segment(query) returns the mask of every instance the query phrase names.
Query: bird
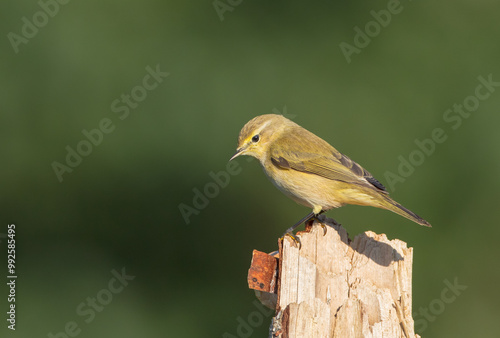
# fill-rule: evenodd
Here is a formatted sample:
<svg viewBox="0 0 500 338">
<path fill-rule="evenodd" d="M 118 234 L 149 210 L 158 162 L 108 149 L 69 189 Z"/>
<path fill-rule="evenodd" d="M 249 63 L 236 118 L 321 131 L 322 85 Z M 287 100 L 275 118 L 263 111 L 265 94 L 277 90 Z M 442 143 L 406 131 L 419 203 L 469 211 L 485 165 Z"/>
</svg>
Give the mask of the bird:
<svg viewBox="0 0 500 338">
<path fill-rule="evenodd" d="M 279 114 L 266 114 L 257 116 L 246 123 L 239 133 L 236 153 L 231 157 L 230 161 L 241 155 L 251 156 L 257 159 L 266 175 L 277 188 L 297 203 L 312 209 L 310 213 L 286 230 L 283 236 L 288 235 L 298 241 L 293 232 L 299 225 L 312 219 L 317 219 L 319 215 L 326 211 L 346 205 L 352 205 L 371 206 L 391 211 L 423 226 L 431 227 L 430 223 L 392 199 L 384 185 L 365 169 L 345 155 L 341 153 L 326 141 L 292 121 Z"/>
</svg>

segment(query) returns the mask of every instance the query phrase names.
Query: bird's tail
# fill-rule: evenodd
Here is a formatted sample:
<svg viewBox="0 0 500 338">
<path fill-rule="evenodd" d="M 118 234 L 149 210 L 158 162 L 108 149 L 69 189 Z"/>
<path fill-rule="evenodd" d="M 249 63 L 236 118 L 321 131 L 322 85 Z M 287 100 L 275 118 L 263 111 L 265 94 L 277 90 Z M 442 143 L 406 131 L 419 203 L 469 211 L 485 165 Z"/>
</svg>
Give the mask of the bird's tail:
<svg viewBox="0 0 500 338">
<path fill-rule="evenodd" d="M 389 202 L 389 205 L 384 205 L 384 208 L 402 216 L 419 224 L 424 226 L 431 227 L 431 224 L 410 210 L 404 207 L 398 203 L 387 196 L 383 196 L 385 197 L 387 202 Z"/>
</svg>

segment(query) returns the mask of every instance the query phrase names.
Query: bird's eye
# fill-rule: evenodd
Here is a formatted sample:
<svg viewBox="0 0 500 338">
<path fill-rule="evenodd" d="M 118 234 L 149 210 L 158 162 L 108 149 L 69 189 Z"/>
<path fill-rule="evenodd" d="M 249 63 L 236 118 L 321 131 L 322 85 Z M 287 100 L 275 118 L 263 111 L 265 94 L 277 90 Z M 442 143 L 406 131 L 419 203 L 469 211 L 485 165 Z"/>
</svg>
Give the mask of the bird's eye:
<svg viewBox="0 0 500 338">
<path fill-rule="evenodd" d="M 258 134 L 256 136 L 255 134 L 252 138 L 252 142 L 256 143 L 258 142 L 260 138 Z"/>
</svg>

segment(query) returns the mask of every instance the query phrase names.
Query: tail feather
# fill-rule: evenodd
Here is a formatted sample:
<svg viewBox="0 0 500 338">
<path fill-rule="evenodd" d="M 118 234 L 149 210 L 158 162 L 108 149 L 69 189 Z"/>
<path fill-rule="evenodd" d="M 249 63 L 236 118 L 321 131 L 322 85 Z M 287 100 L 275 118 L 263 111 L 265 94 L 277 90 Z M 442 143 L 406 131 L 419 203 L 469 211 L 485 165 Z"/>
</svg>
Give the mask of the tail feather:
<svg viewBox="0 0 500 338">
<path fill-rule="evenodd" d="M 408 219 L 413 221 L 418 224 L 429 227 L 432 227 L 431 224 L 410 210 L 404 207 L 395 201 L 387 197 L 387 201 L 390 203 L 390 207 L 386 207 L 387 209 L 396 213 Z"/>
</svg>

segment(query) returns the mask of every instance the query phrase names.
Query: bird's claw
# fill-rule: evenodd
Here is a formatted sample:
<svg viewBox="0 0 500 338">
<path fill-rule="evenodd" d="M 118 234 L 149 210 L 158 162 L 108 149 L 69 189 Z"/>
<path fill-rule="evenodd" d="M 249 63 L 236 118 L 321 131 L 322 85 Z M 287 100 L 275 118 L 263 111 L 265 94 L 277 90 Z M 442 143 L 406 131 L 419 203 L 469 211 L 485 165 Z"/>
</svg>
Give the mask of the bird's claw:
<svg viewBox="0 0 500 338">
<path fill-rule="evenodd" d="M 288 236 L 298 245 L 299 251 L 301 247 L 301 242 L 299 238 L 294 234 L 291 232 L 287 232 L 283 234 L 283 238 L 284 240 L 285 236 Z"/>
<path fill-rule="evenodd" d="M 327 227 L 324 223 L 326 219 L 327 218 L 323 215 L 315 215 L 311 220 L 312 224 L 311 222 L 311 226 L 315 220 L 323 229 L 323 236 L 325 236 L 327 232 Z M 336 224 L 335 222 L 334 224 Z"/>
<path fill-rule="evenodd" d="M 327 232 L 327 226 L 325 224 L 321 223 L 320 224 L 323 229 L 323 233 L 324 232 L 323 236 L 325 236 Z"/>
</svg>

